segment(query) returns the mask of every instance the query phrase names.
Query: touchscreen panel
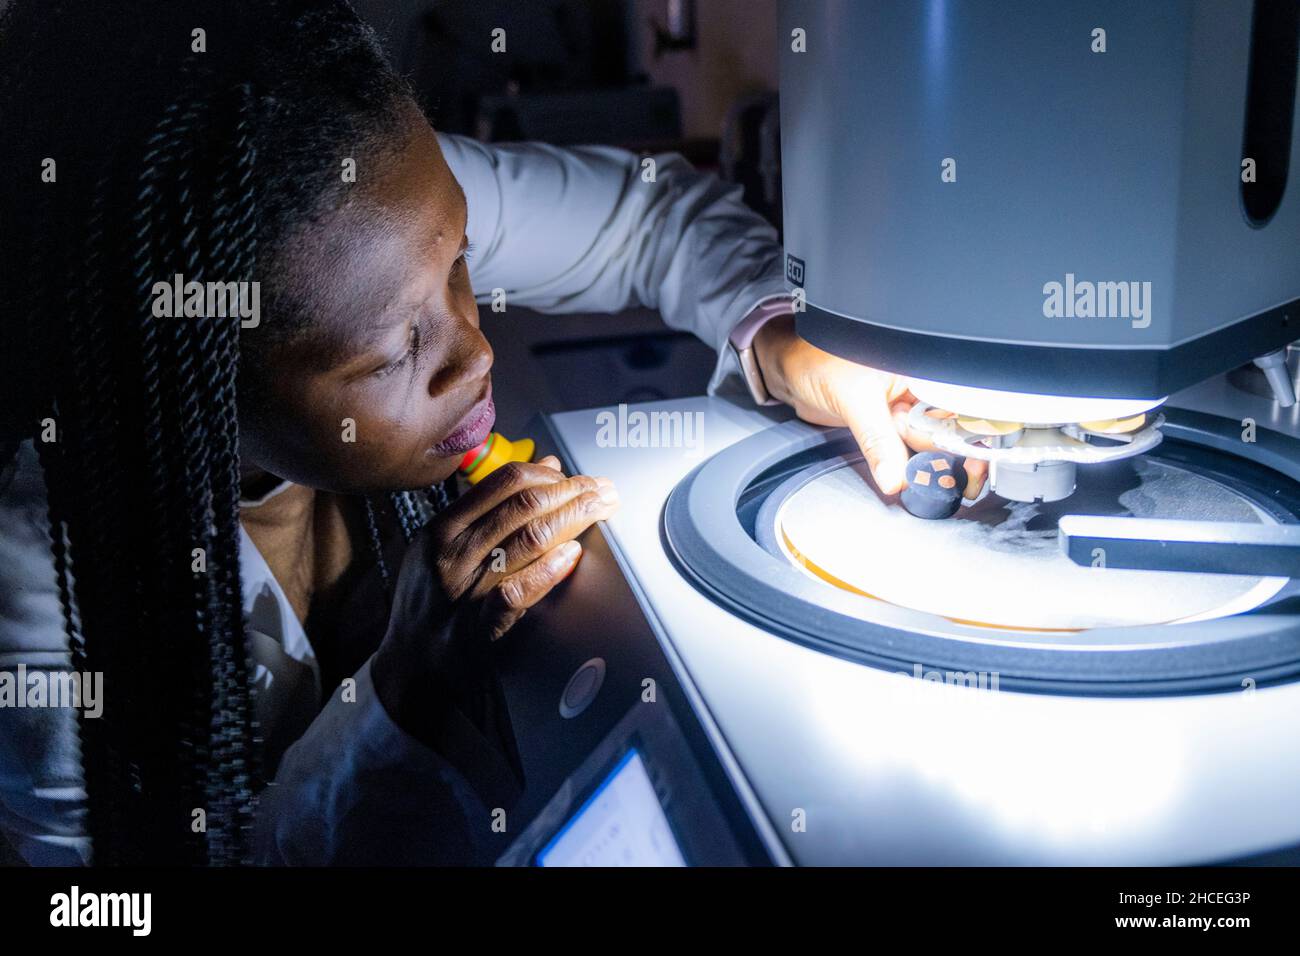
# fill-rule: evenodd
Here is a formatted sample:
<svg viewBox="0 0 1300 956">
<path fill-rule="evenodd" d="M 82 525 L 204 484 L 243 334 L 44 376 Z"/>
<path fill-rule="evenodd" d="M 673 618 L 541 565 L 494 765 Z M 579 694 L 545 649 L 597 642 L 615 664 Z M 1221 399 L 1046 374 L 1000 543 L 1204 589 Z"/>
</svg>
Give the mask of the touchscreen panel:
<svg viewBox="0 0 1300 956">
<path fill-rule="evenodd" d="M 687 865 L 657 796 L 641 754 L 635 747 L 624 755 L 592 794 L 538 853 L 535 861 L 541 866 L 594 866 L 682 867 Z"/>
</svg>

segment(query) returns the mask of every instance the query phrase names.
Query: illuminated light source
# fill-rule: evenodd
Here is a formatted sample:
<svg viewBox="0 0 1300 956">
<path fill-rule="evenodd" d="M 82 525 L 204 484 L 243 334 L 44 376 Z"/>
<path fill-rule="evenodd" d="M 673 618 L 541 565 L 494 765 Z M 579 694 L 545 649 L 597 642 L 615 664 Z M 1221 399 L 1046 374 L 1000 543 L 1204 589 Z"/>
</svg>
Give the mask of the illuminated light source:
<svg viewBox="0 0 1300 956">
<path fill-rule="evenodd" d="M 1114 399 L 1045 395 L 997 390 L 911 378 L 910 389 L 914 396 L 934 407 L 993 422 L 1019 422 L 1035 424 L 1054 424 L 1129 418 L 1161 405 L 1167 399 Z"/>
</svg>

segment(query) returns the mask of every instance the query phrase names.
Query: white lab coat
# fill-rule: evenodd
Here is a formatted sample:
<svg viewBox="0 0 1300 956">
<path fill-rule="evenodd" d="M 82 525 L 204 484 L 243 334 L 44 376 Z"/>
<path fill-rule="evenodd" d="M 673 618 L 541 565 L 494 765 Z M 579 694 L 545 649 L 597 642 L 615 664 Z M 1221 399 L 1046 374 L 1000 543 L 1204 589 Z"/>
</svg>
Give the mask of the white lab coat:
<svg viewBox="0 0 1300 956">
<path fill-rule="evenodd" d="M 614 312 L 634 304 L 659 309 L 669 327 L 691 331 L 720 352 L 713 388 L 729 370 L 726 336 L 753 308 L 786 293 L 776 232 L 739 202 L 739 189 L 697 172 L 677 155 L 654 155 L 652 167 L 635 154 L 607 147 L 563 149 L 537 144 L 491 145 L 440 134 L 443 153 L 468 197 L 469 237 L 476 251 L 469 270 L 481 302 L 490 301 L 493 289 L 505 289 L 507 304 L 549 312 Z M 256 708 L 268 741 L 297 741 L 282 754 L 268 754 L 278 773 L 258 805 L 259 857 L 271 863 L 410 862 L 439 858 L 438 835 L 455 822 L 448 815 L 488 813 L 491 801 L 447 760 L 394 725 L 374 695 L 367 662 L 355 676 L 355 702 L 345 702 L 337 691 L 320 709 L 319 673 L 312 647 L 269 568 L 247 534 L 240 535 L 244 608 L 254 660 Z M 84 798 L 74 711 L 0 707 L 0 829 L 32 864 L 88 863 L 91 852 L 83 830 Z M 44 487 L 34 448 L 22 447 L 16 476 L 0 493 L 0 669 L 67 668 L 70 662 L 48 542 Z"/>
</svg>

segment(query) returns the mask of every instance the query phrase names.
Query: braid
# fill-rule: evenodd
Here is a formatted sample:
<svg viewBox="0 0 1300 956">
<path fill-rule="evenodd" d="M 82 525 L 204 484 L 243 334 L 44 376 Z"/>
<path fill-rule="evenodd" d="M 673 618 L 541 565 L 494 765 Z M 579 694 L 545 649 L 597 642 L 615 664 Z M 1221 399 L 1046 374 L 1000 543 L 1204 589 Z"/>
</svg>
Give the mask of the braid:
<svg viewBox="0 0 1300 956">
<path fill-rule="evenodd" d="M 394 594 L 392 576 L 384 554 L 383 539 L 379 526 L 374 501 L 369 497 L 365 497 L 363 501 L 370 547 L 386 595 L 391 605 Z"/>
<path fill-rule="evenodd" d="M 252 801 L 246 798 L 257 785 L 259 769 L 249 738 L 256 744 L 256 732 L 247 695 L 247 666 L 245 656 L 234 652 L 244 643 L 241 589 L 237 561 L 218 568 L 213 580 L 216 587 L 215 606 L 226 612 L 218 623 L 218 634 L 232 634 L 232 640 L 217 643 L 219 670 L 214 677 L 214 698 L 222 731 L 214 760 L 234 797 L 224 808 L 239 833 L 252 828 Z M 257 153 L 253 132 L 254 96 L 249 83 L 234 90 L 234 141 L 214 191 L 214 222 L 227 224 L 222 230 L 214 226 L 214 270 L 236 281 L 253 281 L 257 273 L 257 207 L 254 174 Z M 240 469 L 237 451 L 239 438 L 236 394 L 239 360 L 236 318 L 228 333 L 219 339 L 213 388 L 217 455 L 213 471 L 214 531 L 219 553 L 237 554 L 240 540 L 238 517 Z M 223 856 L 233 859 L 240 848 L 235 844 L 226 847 Z M 224 204 L 234 196 L 228 219 Z"/>
<path fill-rule="evenodd" d="M 388 503 L 397 518 L 405 541 L 408 545 L 429 520 L 449 505 L 450 497 L 445 487 L 448 482 L 440 482 L 425 490 L 423 494 L 424 503 L 420 504 L 420 497 L 410 491 L 390 493 Z M 394 592 L 392 575 L 384 553 L 383 538 L 378 524 L 376 507 L 373 498 L 365 497 L 363 501 L 370 547 L 384 590 L 391 604 Z"/>
<path fill-rule="evenodd" d="M 186 93 L 187 100 L 168 107 L 145 145 L 127 244 L 107 234 L 105 210 L 113 189 L 102 179 L 95 190 L 82 258 L 84 279 L 69 292 L 66 308 L 83 328 L 69 338 L 66 374 L 58 376 L 59 442 L 39 444 L 49 497 L 50 536 L 61 603 L 76 666 L 103 672 L 109 692 L 101 719 L 81 722 L 90 834 L 99 863 L 222 863 L 246 860 L 255 784 L 251 704 L 238 572 L 237 317 L 155 318 L 146 291 L 176 271 L 200 282 L 219 266 L 241 280 L 252 274 L 256 246 L 247 239 L 257 222 L 249 183 L 254 157 L 245 94 L 239 98 L 239 154 L 209 156 L 204 144 L 221 144 L 217 118 L 207 104 Z M 110 324 L 106 304 L 114 298 L 116 275 L 124 279 L 133 308 Z M 71 555 L 122 554 L 123 558 L 85 569 Z M 125 447 L 144 460 L 143 474 L 129 483 Z M 194 548 L 205 557 L 206 573 L 190 570 Z M 195 809 L 205 812 L 206 834 L 190 826 Z M 243 184 L 246 196 L 235 203 L 220 201 Z M 130 263 L 124 270 L 108 265 L 123 254 Z"/>
<path fill-rule="evenodd" d="M 392 493 L 389 497 L 390 502 L 396 514 L 405 540 L 409 543 L 418 531 L 421 523 L 413 502 L 412 495 L 407 491 Z"/>
<path fill-rule="evenodd" d="M 446 487 L 449 482 L 440 482 L 430 487 L 419 494 L 407 491 L 393 493 L 389 496 L 391 505 L 398 518 L 405 540 L 409 543 L 431 518 L 449 505 L 451 499 Z"/>
<path fill-rule="evenodd" d="M 177 390 L 176 366 L 179 360 L 175 330 L 150 315 L 153 283 L 161 279 L 164 259 L 176 245 L 175 220 L 168 201 L 180 149 L 180 104 L 172 103 L 164 111 L 147 142 L 133 222 L 135 227 L 132 278 L 137 298 L 135 332 L 140 343 L 141 365 L 138 418 L 146 456 L 145 472 L 156 497 L 146 522 L 151 546 L 164 559 L 160 572 L 167 573 L 166 586 L 180 588 L 176 596 L 189 593 L 188 600 L 160 606 L 142 600 L 142 620 L 147 634 L 184 633 L 186 629 L 203 633 L 203 606 L 196 607 L 195 577 L 182 577 L 176 565 L 177 549 L 185 546 L 186 527 L 203 501 L 201 488 L 191 491 L 183 485 L 184 475 L 175 468 L 179 445 L 178 424 L 171 419 L 175 410 L 168 400 Z M 196 796 L 205 788 L 198 778 L 197 768 L 208 755 L 198 718 L 186 708 L 176 708 L 176 736 L 190 741 L 192 765 L 185 775 L 182 792 Z M 196 663 L 177 661 L 168 653 L 167 666 L 179 664 L 184 670 L 183 682 L 191 688 L 191 708 L 202 686 Z M 194 609 L 188 622 L 186 608 Z"/>
<path fill-rule="evenodd" d="M 79 332 L 68 337 L 69 380 L 78 385 L 55 393 L 58 452 L 44 455 L 46 473 L 60 489 L 50 494 L 51 538 L 67 540 L 60 574 L 75 581 L 75 613 L 82 623 L 80 666 L 105 675 L 105 682 L 127 669 L 119 642 L 85 640 L 85 633 L 130 634 L 131 623 L 124 610 L 134 596 L 131 581 L 118 581 L 117 567 L 105 575 L 91 567 L 91 556 L 111 554 L 130 533 L 122 510 L 93 508 L 91 502 L 121 500 L 127 495 L 122 447 L 120 394 L 114 379 L 115 338 L 105 307 L 103 277 L 108 270 L 103 261 L 110 254 L 103 211 L 108 187 L 101 177 L 94 189 L 82 260 L 91 264 L 79 282 L 68 283 L 67 316 L 78 315 Z M 81 721 L 84 769 L 88 792 L 88 830 L 105 835 L 96 846 L 97 859 L 106 862 L 130 860 L 120 849 L 130 824 L 129 800 L 140 788 L 139 776 L 125 757 L 129 749 L 127 728 L 110 717 L 106 700 L 103 720 Z M 63 595 L 65 623 L 74 611 Z M 80 479 L 80 488 L 73 493 L 73 475 Z M 101 278 L 97 285 L 88 284 L 93 275 Z"/>
<path fill-rule="evenodd" d="M 178 482 L 187 490 L 178 526 L 171 530 L 167 547 L 174 549 L 188 541 L 211 555 L 208 538 L 208 510 L 211 497 L 211 476 L 208 466 L 209 433 L 206 408 L 212 400 L 202 366 L 213 364 L 214 325 L 220 320 L 205 314 L 189 320 L 176 317 L 158 320 L 148 313 L 140 312 L 144 325 L 161 325 L 165 351 L 173 358 L 163 366 L 162 393 L 176 401 L 164 403 L 163 412 L 178 416 L 173 423 L 145 418 L 143 422 L 150 442 L 166 446 L 164 460 L 171 465 L 181 464 L 178 474 L 157 476 L 161 482 Z M 198 234 L 193 181 L 199 159 L 195 143 L 196 127 L 203 121 L 206 104 L 196 99 L 175 105 L 176 119 L 168 141 L 173 174 L 172 203 L 164 207 L 163 216 L 170 215 L 178 235 L 176 252 L 180 259 L 175 269 L 189 281 L 203 282 L 209 279 Z M 183 772 L 199 777 L 183 783 L 199 794 L 210 788 L 202 778 L 210 777 L 213 769 L 204 710 L 211 704 L 204 663 L 196 653 L 175 663 L 191 670 L 190 700 L 175 700 L 176 718 L 182 722 L 182 733 L 194 749 L 192 762 Z M 164 610 L 185 614 L 198 639 L 213 640 L 218 612 L 213 603 L 215 567 L 203 574 L 185 574 L 172 554 L 162 564 L 174 566 L 173 584 L 188 594 L 188 602 L 176 601 Z M 172 274 L 164 258 L 157 263 L 167 269 L 157 279 Z"/>
<path fill-rule="evenodd" d="M 449 506 L 451 498 L 446 486 L 447 482 L 441 482 L 426 489 L 425 494 L 426 499 L 434 514 L 440 513 Z"/>
</svg>

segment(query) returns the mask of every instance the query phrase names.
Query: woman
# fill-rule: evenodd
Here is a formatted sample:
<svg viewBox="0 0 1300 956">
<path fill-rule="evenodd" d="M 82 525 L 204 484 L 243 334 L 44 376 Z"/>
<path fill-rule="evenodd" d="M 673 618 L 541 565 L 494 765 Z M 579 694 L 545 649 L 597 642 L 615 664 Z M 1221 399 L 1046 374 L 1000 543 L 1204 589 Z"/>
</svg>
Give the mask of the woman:
<svg viewBox="0 0 1300 956">
<path fill-rule="evenodd" d="M 450 504 L 442 485 L 491 425 L 490 350 L 479 331 L 470 261 L 479 290 L 504 289 L 509 303 L 549 311 L 609 311 L 640 302 L 719 347 L 746 322 L 769 390 L 814 422 L 852 425 L 884 486 L 900 487 L 905 452 L 892 424 L 890 402 L 908 402 L 897 380 L 829 358 L 793 336 L 774 234 L 719 183 L 664 155 L 647 183 L 637 156 L 611 149 L 494 148 L 434 133 L 344 0 L 108 4 L 15 0 L 0 26 L 4 189 L 4 369 L 0 438 L 0 668 L 24 667 L 29 683 L 66 671 L 103 677 L 102 715 L 80 717 L 72 708 L 0 708 L 0 825 L 29 862 L 475 862 L 494 807 L 508 805 L 519 772 L 491 665 L 491 643 L 576 567 L 579 535 L 619 504 L 608 480 L 562 474 L 555 459 L 507 467 Z M 187 309 L 185 284 L 236 291 Z"/>
</svg>

